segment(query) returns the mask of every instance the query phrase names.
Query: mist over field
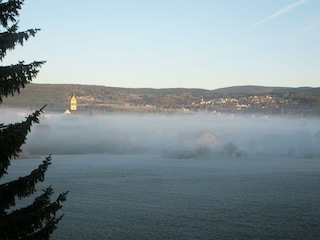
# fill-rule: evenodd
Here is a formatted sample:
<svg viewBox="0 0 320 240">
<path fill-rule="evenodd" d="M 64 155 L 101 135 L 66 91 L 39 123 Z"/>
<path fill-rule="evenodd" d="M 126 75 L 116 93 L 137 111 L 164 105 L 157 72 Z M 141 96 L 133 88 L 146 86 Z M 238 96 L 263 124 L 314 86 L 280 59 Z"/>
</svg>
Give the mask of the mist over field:
<svg viewBox="0 0 320 240">
<path fill-rule="evenodd" d="M 165 150 L 190 151 L 205 146 L 213 153 L 221 152 L 227 143 L 235 145 L 238 151 L 248 155 L 266 154 L 298 156 L 318 156 L 320 144 L 319 139 L 320 119 L 316 118 L 311 119 L 300 117 L 281 116 L 277 115 L 269 116 L 242 115 L 201 113 L 168 115 L 160 114 L 120 114 L 115 113 L 95 115 L 83 115 L 78 113 L 66 114 L 46 111 L 42 116 L 39 124 L 34 125 L 31 132 L 28 136 L 27 142 L 23 149 L 25 154 L 35 155 L 48 154 L 114 153 L 118 154 L 147 153 L 159 153 Z M 26 116 L 31 113 L 24 110 L 10 109 L 1 109 L 3 122 L 20 121 Z"/>
<path fill-rule="evenodd" d="M 182 115 L 120 114 L 90 115 L 53 113 L 45 112 L 40 124 L 34 125 L 26 143 L 22 148 L 26 159 L 11 162 L 9 179 L 15 179 L 28 173 L 43 160 L 43 155 L 53 154 L 54 162 L 47 172 L 45 182 L 38 185 L 39 189 L 52 184 L 56 192 L 70 191 L 61 213 L 65 215 L 51 239 L 234 239 L 319 239 L 320 234 L 319 177 L 319 119 L 309 119 L 301 117 L 223 115 L 204 113 Z M 1 109 L 2 122 L 6 123 L 21 121 L 29 112 L 22 110 Z M 236 145 L 236 154 L 226 154 L 232 150 Z M 217 161 L 211 159 L 222 159 Z"/>
</svg>

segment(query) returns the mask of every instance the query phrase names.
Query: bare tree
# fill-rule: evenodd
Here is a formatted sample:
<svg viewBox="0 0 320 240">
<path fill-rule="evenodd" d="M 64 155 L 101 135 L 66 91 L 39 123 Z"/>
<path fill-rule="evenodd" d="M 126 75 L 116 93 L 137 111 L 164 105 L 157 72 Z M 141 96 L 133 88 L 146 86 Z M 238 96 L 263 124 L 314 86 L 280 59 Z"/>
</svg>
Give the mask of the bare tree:
<svg viewBox="0 0 320 240">
<path fill-rule="evenodd" d="M 229 156 L 231 156 L 236 155 L 234 154 L 238 151 L 238 147 L 234 144 L 231 142 L 227 143 L 225 146 L 224 144 L 224 149 L 225 153 Z"/>
</svg>

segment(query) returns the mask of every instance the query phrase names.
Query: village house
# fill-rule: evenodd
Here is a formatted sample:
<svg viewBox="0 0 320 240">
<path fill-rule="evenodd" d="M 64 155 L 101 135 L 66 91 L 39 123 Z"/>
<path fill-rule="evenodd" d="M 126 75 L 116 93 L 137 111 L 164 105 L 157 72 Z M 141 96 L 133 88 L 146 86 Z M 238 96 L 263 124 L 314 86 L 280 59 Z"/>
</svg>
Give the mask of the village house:
<svg viewBox="0 0 320 240">
<path fill-rule="evenodd" d="M 219 137 L 212 133 L 208 131 L 200 131 L 202 132 L 191 133 L 181 134 L 180 137 L 179 137 L 184 148 L 196 148 L 201 146 L 210 148 L 211 149 L 216 148 L 219 146 L 220 146 L 221 141 L 220 141 Z"/>
</svg>

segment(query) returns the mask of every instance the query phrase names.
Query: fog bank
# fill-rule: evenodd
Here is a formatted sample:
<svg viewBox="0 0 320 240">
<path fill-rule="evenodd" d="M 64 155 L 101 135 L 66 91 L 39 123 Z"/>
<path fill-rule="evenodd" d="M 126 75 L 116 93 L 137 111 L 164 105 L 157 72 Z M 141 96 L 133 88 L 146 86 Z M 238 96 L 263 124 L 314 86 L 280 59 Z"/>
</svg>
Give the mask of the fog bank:
<svg viewBox="0 0 320 240">
<path fill-rule="evenodd" d="M 175 150 L 190 151 L 204 146 L 211 152 L 219 152 L 223 150 L 226 144 L 231 143 L 236 146 L 238 150 L 244 152 L 248 155 L 266 154 L 296 156 L 318 156 L 320 149 L 320 119 L 295 118 L 284 116 L 251 116 L 203 113 L 175 115 L 148 114 L 144 115 L 132 114 L 118 114 L 114 113 L 99 115 L 64 114 L 59 113 L 45 112 L 40 119 L 40 124 L 34 125 L 31 132 L 28 136 L 27 143 L 23 146 L 24 154 L 29 155 L 56 154 L 114 153 L 121 154 L 127 154 L 148 152 L 159 153 L 164 150 Z M 2 122 L 7 123 L 21 121 L 30 113 L 23 110 L 1 109 Z"/>
</svg>

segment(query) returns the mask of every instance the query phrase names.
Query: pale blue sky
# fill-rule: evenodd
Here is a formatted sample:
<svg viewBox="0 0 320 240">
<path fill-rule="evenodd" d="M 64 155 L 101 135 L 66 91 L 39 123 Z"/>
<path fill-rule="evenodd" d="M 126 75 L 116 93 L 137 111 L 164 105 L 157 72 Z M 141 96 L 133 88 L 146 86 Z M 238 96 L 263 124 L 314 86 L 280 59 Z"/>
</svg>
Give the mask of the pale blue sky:
<svg viewBox="0 0 320 240">
<path fill-rule="evenodd" d="M 176 87 L 214 89 L 237 85 L 252 85 L 297 87 L 302 86 L 320 87 L 320 0 L 314 0 L 105 0 L 88 1 L 80 0 L 57 0 L 53 1 L 35 0 L 26 0 L 20 15 L 20 30 L 31 28 L 42 28 L 40 32 L 23 46 L 7 54 L 4 64 L 9 64 L 19 61 L 47 60 L 34 83 L 70 83 L 124 87 L 171 88 Z"/>
</svg>

